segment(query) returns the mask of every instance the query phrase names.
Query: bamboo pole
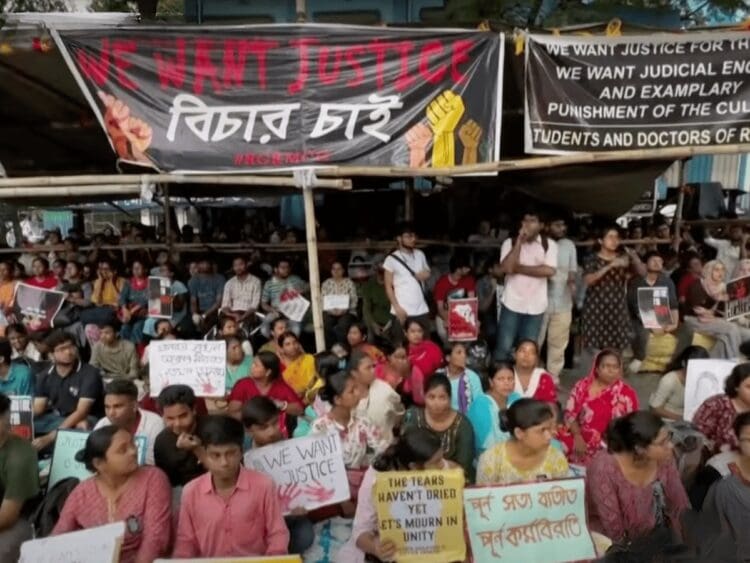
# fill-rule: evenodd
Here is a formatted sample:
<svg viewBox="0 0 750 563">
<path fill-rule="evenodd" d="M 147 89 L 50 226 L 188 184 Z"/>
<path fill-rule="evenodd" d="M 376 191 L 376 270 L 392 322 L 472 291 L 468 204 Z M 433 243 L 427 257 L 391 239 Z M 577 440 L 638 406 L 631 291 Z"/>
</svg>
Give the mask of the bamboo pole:
<svg viewBox="0 0 750 563">
<path fill-rule="evenodd" d="M 318 353 L 326 350 L 323 319 L 319 264 L 318 257 L 318 248 L 313 190 L 305 181 L 303 185 L 303 195 L 305 216 L 306 238 L 306 244 L 308 257 L 309 279 L 311 294 L 311 301 L 316 348 Z"/>
<path fill-rule="evenodd" d="M 683 221 L 683 211 L 685 196 L 685 170 L 688 159 L 682 159 L 679 163 L 679 168 L 678 181 L 679 191 L 678 200 L 675 212 L 674 230 L 674 234 L 677 238 L 681 236 L 681 229 Z"/>
<path fill-rule="evenodd" d="M 169 184 L 163 184 L 163 209 L 165 224 L 165 234 L 167 250 L 171 260 L 173 242 L 172 241 L 171 233 L 172 229 L 171 220 L 171 215 L 169 197 Z"/>
<path fill-rule="evenodd" d="M 140 195 L 140 185 L 114 184 L 107 183 L 94 185 L 42 186 L 34 187 L 25 186 L 21 187 L 4 187 L 0 188 L 0 200 L 5 199 L 34 198 L 39 197 L 43 198 L 48 197 L 54 198 L 63 197 L 96 196 L 103 196 L 107 195 L 118 196 L 131 196 L 136 197 Z"/>
</svg>

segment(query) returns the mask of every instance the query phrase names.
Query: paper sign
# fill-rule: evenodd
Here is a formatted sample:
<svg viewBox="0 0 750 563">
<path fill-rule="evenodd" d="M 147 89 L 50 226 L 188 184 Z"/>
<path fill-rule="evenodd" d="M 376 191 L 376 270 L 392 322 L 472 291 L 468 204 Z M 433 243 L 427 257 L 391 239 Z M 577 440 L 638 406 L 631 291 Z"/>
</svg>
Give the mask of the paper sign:
<svg viewBox="0 0 750 563">
<path fill-rule="evenodd" d="M 185 384 L 192 388 L 198 397 L 223 397 L 225 392 L 226 364 L 226 342 L 222 340 L 211 341 L 207 340 L 155 340 L 149 344 L 149 361 L 150 393 L 152 397 L 157 397 L 163 388 L 175 384 Z"/>
<path fill-rule="evenodd" d="M 410 471 L 398 472 L 390 471 L 378 473 L 374 487 L 374 493 L 381 540 L 391 540 L 397 547 L 395 560 L 399 563 L 441 563 L 464 561 L 466 553 L 464 533 L 462 495 L 465 478 L 462 469 L 439 471 Z"/>
<path fill-rule="evenodd" d="M 737 363 L 732 360 L 704 359 L 688 360 L 686 376 L 684 407 L 684 419 L 691 422 L 695 413 L 703 402 L 710 397 L 724 393 L 724 382 Z"/>
<path fill-rule="evenodd" d="M 118 522 L 102 526 L 24 542 L 21 546 L 20 563 L 119 563 L 121 543 L 125 533 L 125 522 Z"/>
<path fill-rule="evenodd" d="M 596 555 L 594 545 L 586 524 L 584 479 L 568 479 L 515 485 L 467 489 L 464 493 L 464 501 L 469 539 L 475 561 L 541 561 L 551 563 L 594 559 Z"/>
<path fill-rule="evenodd" d="M 670 308 L 669 295 L 669 290 L 665 287 L 651 287 L 647 288 L 638 288 L 637 295 L 639 311 L 640 317 L 644 327 L 648 329 L 663 329 L 673 324 L 672 312 Z"/>
<path fill-rule="evenodd" d="M 727 283 L 727 287 L 728 301 L 726 307 L 726 316 L 727 320 L 731 320 L 743 317 L 750 314 L 750 276 L 733 280 Z"/>
<path fill-rule="evenodd" d="M 448 340 L 452 342 L 469 341 L 473 341 L 477 340 L 479 333 L 478 310 L 478 298 L 466 298 L 464 299 L 450 299 L 448 302 Z"/>
<path fill-rule="evenodd" d="M 284 514 L 289 514 L 293 508 L 302 507 L 309 511 L 324 506 L 341 503 L 350 499 L 350 492 L 339 434 L 326 435 L 313 435 L 284 441 L 257 449 L 251 449 L 245 455 L 245 466 L 264 473 L 271 477 L 277 485 L 278 496 Z"/>
<path fill-rule="evenodd" d="M 13 311 L 17 321 L 25 325 L 30 332 L 36 332 L 48 330 L 53 326 L 53 319 L 58 313 L 63 303 L 65 294 L 58 291 L 43 289 L 27 285 L 19 282 L 15 287 L 13 301 Z"/>
<path fill-rule="evenodd" d="M 158 277 L 148 277 L 149 289 L 148 316 L 152 318 L 165 319 L 172 319 L 173 307 L 171 291 L 171 282 L 168 278 Z"/>
<path fill-rule="evenodd" d="M 33 440 L 34 436 L 33 429 L 33 417 L 32 402 L 33 398 L 30 396 L 9 396 L 11 403 L 10 416 L 11 432 L 25 439 Z"/>
<path fill-rule="evenodd" d="M 54 446 L 48 484 L 48 489 L 52 488 L 57 482 L 67 478 L 74 477 L 82 481 L 94 475 L 86 469 L 84 464 L 75 460 L 75 454 L 84 448 L 89 432 L 73 430 L 58 430 Z M 134 439 L 138 452 L 138 465 L 144 465 L 148 440 L 146 436 L 136 435 Z"/>
<path fill-rule="evenodd" d="M 344 295 L 323 295 L 323 310 L 326 311 L 341 310 L 345 310 L 345 311 L 349 309 L 349 295 L 348 294 Z"/>
<path fill-rule="evenodd" d="M 298 292 L 294 290 L 287 290 L 281 295 L 279 303 L 278 310 L 287 318 L 295 322 L 302 322 L 303 319 L 310 305 L 310 301 L 305 298 Z"/>
<path fill-rule="evenodd" d="M 246 557 L 212 558 L 171 559 L 157 559 L 153 563 L 302 563 L 302 558 L 298 555 L 284 555 L 282 556 Z"/>
</svg>

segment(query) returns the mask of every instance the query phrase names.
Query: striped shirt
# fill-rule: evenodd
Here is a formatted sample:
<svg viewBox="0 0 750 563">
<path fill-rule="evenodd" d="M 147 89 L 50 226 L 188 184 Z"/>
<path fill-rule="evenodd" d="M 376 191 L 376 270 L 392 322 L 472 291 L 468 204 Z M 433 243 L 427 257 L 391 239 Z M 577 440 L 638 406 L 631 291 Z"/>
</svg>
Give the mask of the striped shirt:
<svg viewBox="0 0 750 563">
<path fill-rule="evenodd" d="M 243 281 L 236 276 L 227 281 L 224 288 L 221 308 L 233 311 L 244 311 L 257 310 L 260 304 L 261 292 L 261 281 L 256 277 L 248 273 Z"/>
</svg>

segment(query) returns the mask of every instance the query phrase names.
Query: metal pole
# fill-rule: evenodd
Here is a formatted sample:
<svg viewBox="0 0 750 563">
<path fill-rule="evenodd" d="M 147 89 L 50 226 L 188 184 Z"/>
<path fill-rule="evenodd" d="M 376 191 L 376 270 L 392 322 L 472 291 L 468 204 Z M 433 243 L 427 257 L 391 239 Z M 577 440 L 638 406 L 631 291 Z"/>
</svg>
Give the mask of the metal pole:
<svg viewBox="0 0 750 563">
<path fill-rule="evenodd" d="M 326 350 L 323 318 L 317 241 L 313 189 L 306 181 L 303 185 L 303 194 L 305 217 L 306 237 L 309 269 L 311 300 L 316 347 L 317 353 L 322 352 Z"/>
<path fill-rule="evenodd" d="M 296 22 L 304 22 L 307 20 L 306 9 L 306 0 L 295 0 L 296 14 Z"/>
</svg>

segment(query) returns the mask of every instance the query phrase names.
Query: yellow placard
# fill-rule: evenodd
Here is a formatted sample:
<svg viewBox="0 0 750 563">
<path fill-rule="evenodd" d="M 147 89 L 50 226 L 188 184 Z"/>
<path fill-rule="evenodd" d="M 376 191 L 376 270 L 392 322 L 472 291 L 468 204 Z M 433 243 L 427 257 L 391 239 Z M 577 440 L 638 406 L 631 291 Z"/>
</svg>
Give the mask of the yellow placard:
<svg viewBox="0 0 750 563">
<path fill-rule="evenodd" d="M 376 506 L 381 541 L 390 540 L 397 546 L 396 562 L 401 563 L 443 563 L 464 561 L 466 553 L 464 534 L 463 507 L 464 472 L 460 469 L 432 471 L 381 472 L 377 475 L 373 493 Z"/>
</svg>

